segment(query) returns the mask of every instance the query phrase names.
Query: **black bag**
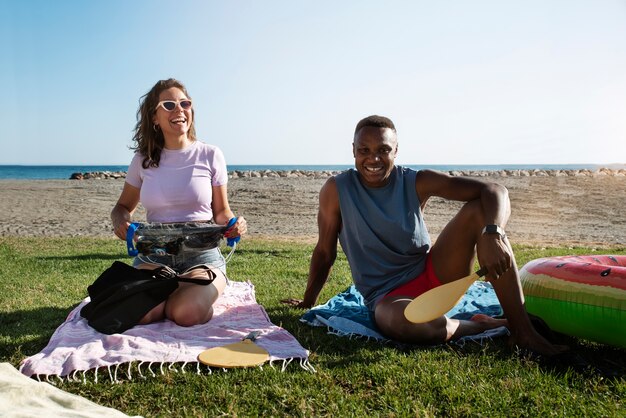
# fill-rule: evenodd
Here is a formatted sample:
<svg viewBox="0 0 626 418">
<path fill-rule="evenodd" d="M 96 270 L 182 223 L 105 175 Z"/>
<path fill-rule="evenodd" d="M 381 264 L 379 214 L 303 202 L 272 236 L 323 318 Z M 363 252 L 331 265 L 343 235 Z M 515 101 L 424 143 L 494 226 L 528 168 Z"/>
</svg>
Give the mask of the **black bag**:
<svg viewBox="0 0 626 418">
<path fill-rule="evenodd" d="M 151 270 L 137 269 L 122 262 L 116 261 L 101 274 L 92 285 L 88 286 L 88 292 L 91 300 L 80 311 L 81 316 L 88 320 L 88 324 L 99 332 L 107 334 L 121 333 L 134 326 L 152 309 L 168 298 L 178 287 L 179 282 L 187 282 L 202 285 L 209 285 L 215 277 L 215 273 L 209 269 L 205 270 L 209 273 L 210 280 L 195 279 L 179 277 L 171 268 L 161 267 Z"/>
</svg>

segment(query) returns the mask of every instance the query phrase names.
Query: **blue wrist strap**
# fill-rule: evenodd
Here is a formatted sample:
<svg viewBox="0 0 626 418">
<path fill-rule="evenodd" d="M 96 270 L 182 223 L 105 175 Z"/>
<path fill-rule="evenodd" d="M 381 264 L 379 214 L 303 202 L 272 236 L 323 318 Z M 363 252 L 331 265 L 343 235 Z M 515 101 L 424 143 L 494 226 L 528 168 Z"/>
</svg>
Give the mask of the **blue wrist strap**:
<svg viewBox="0 0 626 418">
<path fill-rule="evenodd" d="M 136 231 L 140 224 L 138 223 L 131 223 L 128 228 L 126 236 L 127 250 L 129 256 L 137 256 L 139 252 L 138 251 L 134 246 L 134 242 L 133 238 Z"/>
<path fill-rule="evenodd" d="M 230 238 L 227 238 L 227 246 L 232 247 L 237 243 L 240 241 L 240 236 L 236 237 Z M 227 225 L 227 229 L 231 227 L 236 223 L 237 219 L 237 217 L 234 217 L 230 219 Z"/>
</svg>

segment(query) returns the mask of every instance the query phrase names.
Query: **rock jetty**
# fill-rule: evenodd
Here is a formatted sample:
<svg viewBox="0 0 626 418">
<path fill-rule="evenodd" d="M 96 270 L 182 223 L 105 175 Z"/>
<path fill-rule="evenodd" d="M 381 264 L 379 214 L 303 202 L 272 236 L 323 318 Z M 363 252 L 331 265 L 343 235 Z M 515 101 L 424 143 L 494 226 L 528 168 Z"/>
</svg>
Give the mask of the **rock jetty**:
<svg viewBox="0 0 626 418">
<path fill-rule="evenodd" d="M 89 180 L 94 179 L 98 180 L 103 179 L 118 179 L 126 177 L 126 172 L 122 171 L 110 172 L 112 171 L 94 171 L 96 172 L 91 172 L 79 173 L 81 172 L 72 173 L 70 177 L 71 180 Z"/>
<path fill-rule="evenodd" d="M 496 176 L 503 177 L 530 177 L 534 176 L 543 177 L 578 177 L 582 176 L 586 177 L 605 176 L 626 177 L 626 169 L 618 169 L 600 168 L 595 170 L 586 169 L 564 170 L 543 170 L 539 169 L 523 170 L 486 170 L 448 171 L 449 175 L 456 176 L 483 177 Z M 229 178 L 327 178 L 342 172 L 338 170 L 322 170 L 318 171 L 304 170 L 265 170 L 243 171 L 236 170 L 234 171 L 229 171 Z M 74 173 L 69 178 L 75 180 L 91 180 L 114 179 L 122 179 L 126 177 L 126 172 L 120 171 L 112 172 L 106 171 Z"/>
</svg>

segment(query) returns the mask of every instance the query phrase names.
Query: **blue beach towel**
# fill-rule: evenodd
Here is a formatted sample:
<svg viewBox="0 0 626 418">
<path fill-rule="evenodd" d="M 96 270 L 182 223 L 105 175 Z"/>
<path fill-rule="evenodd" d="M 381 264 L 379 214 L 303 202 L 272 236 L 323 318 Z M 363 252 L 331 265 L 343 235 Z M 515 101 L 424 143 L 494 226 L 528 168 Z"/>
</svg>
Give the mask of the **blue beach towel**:
<svg viewBox="0 0 626 418">
<path fill-rule="evenodd" d="M 312 326 L 327 326 L 330 332 L 339 336 L 360 336 L 382 341 L 390 341 L 380 333 L 371 317 L 361 295 L 353 284 L 349 288 L 330 299 L 327 303 L 315 307 L 306 312 L 299 320 Z M 487 282 L 474 282 L 467 291 L 459 303 L 445 315 L 458 319 L 470 319 L 473 315 L 481 313 L 491 316 L 496 316 L 502 313 L 501 307 L 491 284 Z M 462 343 L 469 340 L 480 341 L 502 335 L 508 335 L 508 330 L 504 327 L 500 327 L 475 335 L 463 337 L 455 342 Z"/>
</svg>

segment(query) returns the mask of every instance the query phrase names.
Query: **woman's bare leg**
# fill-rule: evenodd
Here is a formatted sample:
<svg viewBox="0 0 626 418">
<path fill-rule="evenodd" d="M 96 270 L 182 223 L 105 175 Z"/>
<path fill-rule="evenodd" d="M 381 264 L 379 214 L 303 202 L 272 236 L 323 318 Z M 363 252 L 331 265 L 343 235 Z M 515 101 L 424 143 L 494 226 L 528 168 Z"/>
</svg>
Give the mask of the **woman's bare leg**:
<svg viewBox="0 0 626 418">
<path fill-rule="evenodd" d="M 216 276 L 212 283 L 206 286 L 189 283 L 180 283 L 178 288 L 168 299 L 165 308 L 165 314 L 167 318 L 182 326 L 189 326 L 206 323 L 212 318 L 213 312 L 213 305 L 224 290 L 227 284 L 226 277 L 219 269 L 213 269 Z M 202 279 L 202 275 L 193 277 Z"/>
</svg>

